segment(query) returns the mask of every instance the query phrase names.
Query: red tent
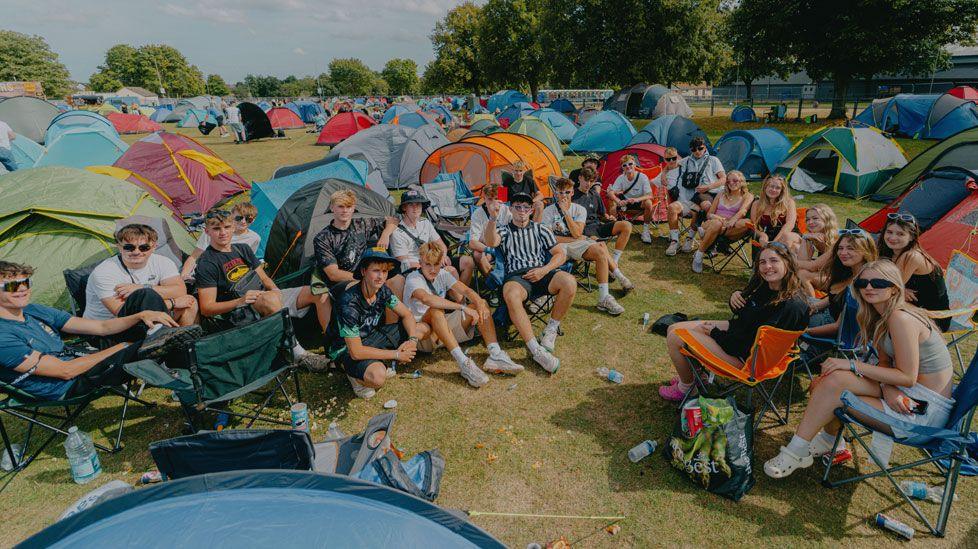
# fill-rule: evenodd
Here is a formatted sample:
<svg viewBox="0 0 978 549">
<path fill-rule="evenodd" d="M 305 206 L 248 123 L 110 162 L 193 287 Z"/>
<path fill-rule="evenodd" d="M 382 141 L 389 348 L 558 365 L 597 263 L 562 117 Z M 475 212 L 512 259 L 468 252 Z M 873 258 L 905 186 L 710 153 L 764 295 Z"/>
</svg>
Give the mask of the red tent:
<svg viewBox="0 0 978 549">
<path fill-rule="evenodd" d="M 608 189 L 622 172 L 621 165 L 621 158 L 626 155 L 634 155 L 638 161 L 639 169 L 651 179 L 658 175 L 664 162 L 665 147 L 657 144 L 647 143 L 628 145 L 622 149 L 607 154 L 600 160 L 598 168 L 598 176 L 601 182 L 602 195 L 608 203 L 606 194 Z M 656 214 L 656 222 L 665 220 L 665 208 L 658 208 Z M 579 182 L 575 181 L 575 185 Z"/>
<path fill-rule="evenodd" d="M 152 133 L 163 129 L 160 124 L 141 114 L 109 113 L 106 117 L 113 125 L 119 134 Z"/>
<path fill-rule="evenodd" d="M 284 107 L 275 107 L 266 112 L 273 129 L 299 129 L 304 128 L 304 124 L 301 118 L 295 114 L 292 110 Z"/>
<path fill-rule="evenodd" d="M 962 85 L 951 89 L 947 93 L 952 96 L 978 103 L 978 90 L 970 86 Z"/>
<path fill-rule="evenodd" d="M 368 116 L 358 111 L 352 111 L 350 112 L 342 112 L 330 118 L 322 130 L 316 143 L 318 145 L 324 145 L 333 146 L 362 130 L 375 125 L 374 120 Z"/>
</svg>

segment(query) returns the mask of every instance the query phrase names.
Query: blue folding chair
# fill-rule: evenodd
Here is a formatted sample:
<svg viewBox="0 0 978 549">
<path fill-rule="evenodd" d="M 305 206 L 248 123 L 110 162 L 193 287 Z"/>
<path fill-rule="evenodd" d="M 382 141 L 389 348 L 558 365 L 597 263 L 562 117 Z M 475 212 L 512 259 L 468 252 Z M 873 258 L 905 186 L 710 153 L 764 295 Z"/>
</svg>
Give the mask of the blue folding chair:
<svg viewBox="0 0 978 549">
<path fill-rule="evenodd" d="M 827 462 L 822 483 L 830 488 L 884 475 L 910 505 L 917 516 L 935 536 L 944 537 L 962 462 L 968 458 L 967 446 L 978 441 L 978 435 L 971 432 L 972 421 L 978 399 L 978 352 L 952 394 L 955 402 L 946 425 L 940 428 L 915 425 L 887 415 L 861 400 L 849 391 L 842 392 L 841 398 L 842 406 L 835 411 L 835 415 L 842 423 L 831 456 L 836 451 L 844 433 L 848 432 L 866 451 L 880 471 L 835 481 L 829 481 L 832 459 Z M 945 482 L 936 527 L 927 519 L 916 503 L 901 491 L 892 473 L 915 468 L 930 463 L 934 464 Z M 856 411 L 860 416 L 912 434 L 904 438 L 893 437 L 895 443 L 920 449 L 924 455 L 922 459 L 892 467 L 887 466 L 870 448 L 863 438 L 867 433 L 859 432 L 860 428 L 872 428 L 851 414 Z"/>
</svg>

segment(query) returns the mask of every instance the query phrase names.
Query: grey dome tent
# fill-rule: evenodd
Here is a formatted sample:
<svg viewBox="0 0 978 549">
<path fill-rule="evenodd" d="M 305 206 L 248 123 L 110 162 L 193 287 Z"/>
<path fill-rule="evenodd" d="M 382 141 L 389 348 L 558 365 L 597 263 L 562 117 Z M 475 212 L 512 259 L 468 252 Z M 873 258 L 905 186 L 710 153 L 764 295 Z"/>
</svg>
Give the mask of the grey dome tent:
<svg viewBox="0 0 978 549">
<path fill-rule="evenodd" d="M 21 135 L 39 144 L 43 144 L 45 132 L 51 122 L 61 111 L 54 105 L 42 99 L 26 96 L 20 96 L 0 99 L 0 119 L 7 123 L 16 134 Z"/>
<path fill-rule="evenodd" d="M 628 117 L 637 117 L 640 110 L 645 92 L 649 88 L 648 84 L 641 83 L 630 87 L 624 88 L 607 98 L 603 105 L 603 111 L 614 110 Z M 583 121 L 578 123 L 583 125 Z"/>
<path fill-rule="evenodd" d="M 186 115 L 188 110 L 192 109 L 205 110 L 211 107 L 218 109 L 220 108 L 220 99 L 209 96 L 197 96 L 192 98 L 180 100 L 169 114 L 162 122 L 180 122 Z"/>
<path fill-rule="evenodd" d="M 654 84 L 646 89 L 637 112 L 638 117 L 645 118 L 656 118 L 666 115 L 679 115 L 689 118 L 693 116 L 692 111 L 681 94 L 666 87 L 658 84 Z"/>
<path fill-rule="evenodd" d="M 706 133 L 691 119 L 677 115 L 665 115 L 654 120 L 634 135 L 629 145 L 644 143 L 653 143 L 668 147 L 675 147 L 681 156 L 686 156 L 690 155 L 689 143 L 694 136 L 703 138 L 712 155 L 714 150 Z"/>
<path fill-rule="evenodd" d="M 413 128 L 400 125 L 382 124 L 360 131 L 331 149 L 325 159 L 327 162 L 341 158 L 365 160 L 368 164 L 371 171 L 379 174 L 388 189 L 399 189 L 418 183 L 420 169 L 427 157 L 436 149 L 451 142 L 439 129 L 429 125 Z"/>
</svg>

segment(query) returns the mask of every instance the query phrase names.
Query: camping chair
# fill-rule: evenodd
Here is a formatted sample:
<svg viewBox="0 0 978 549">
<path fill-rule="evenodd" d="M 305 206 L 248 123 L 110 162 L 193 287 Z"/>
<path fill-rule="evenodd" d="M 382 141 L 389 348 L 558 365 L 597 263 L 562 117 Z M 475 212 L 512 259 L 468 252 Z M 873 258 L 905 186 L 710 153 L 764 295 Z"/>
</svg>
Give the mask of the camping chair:
<svg viewBox="0 0 978 549">
<path fill-rule="evenodd" d="M 293 402 L 284 386 L 285 379 L 291 373 L 295 387 L 297 401 L 301 400 L 301 392 L 292 349 L 296 340 L 287 308 L 279 312 L 250 324 L 209 335 L 196 341 L 186 352 L 186 368 L 171 369 L 149 359 L 125 366 L 126 371 L 151 385 L 173 390 L 183 406 L 191 430 L 196 431 L 195 416 L 206 410 L 249 420 L 248 428 L 258 419 L 280 425 L 290 425 L 290 422 L 261 415 L 277 391 L 281 392 L 290 407 Z M 275 387 L 247 414 L 229 410 L 230 401 L 256 391 L 274 382 Z"/>
<path fill-rule="evenodd" d="M 226 429 L 221 431 L 207 431 L 155 442 L 149 444 L 149 451 L 164 480 L 174 480 L 196 475 L 228 471 L 263 469 L 311 471 L 315 457 L 315 452 L 309 432 L 291 429 Z"/>
<path fill-rule="evenodd" d="M 848 359 L 864 361 L 870 358 L 875 352 L 872 348 L 861 341 L 860 330 L 857 319 L 858 303 L 852 293 L 847 291 L 836 336 L 832 338 L 817 337 L 809 334 L 802 334 L 801 342 L 826 348 L 813 356 L 803 356 L 801 362 L 811 377 L 812 366 L 817 366 L 831 354 L 837 354 Z"/>
<path fill-rule="evenodd" d="M 781 122 L 785 121 L 787 112 L 787 104 L 782 103 L 774 106 L 772 106 L 766 114 L 766 122 L 769 123 L 777 122 Z"/>
<path fill-rule="evenodd" d="M 713 254 L 706 254 L 706 259 L 711 269 L 718 274 L 722 273 L 725 268 L 735 261 L 739 262 L 745 268 L 750 270 L 753 266 L 753 260 L 750 246 L 752 241 L 754 226 L 748 222 L 749 231 L 739 238 L 731 239 L 723 234 L 718 236 L 713 246 Z"/>
<path fill-rule="evenodd" d="M 495 303 L 496 309 L 493 313 L 493 319 L 496 326 L 503 329 L 499 331 L 500 337 L 506 339 L 510 339 L 515 331 L 508 313 L 508 308 L 502 296 L 502 289 L 505 278 L 504 268 L 499 267 L 494 269 L 481 284 L 482 288 L 480 295 L 491 304 Z M 537 323 L 546 325 L 548 316 L 555 301 L 555 296 L 547 293 L 540 296 L 531 296 L 524 302 L 524 306 L 531 323 Z M 500 266 L 506 263 L 501 249 L 495 248 L 495 265 Z M 569 260 L 558 269 L 568 272 L 573 274 L 573 265 Z M 558 334 L 563 336 L 563 331 L 559 329 Z"/>
<path fill-rule="evenodd" d="M 978 396 L 978 354 L 976 354 L 960 382 L 953 391 L 954 405 L 946 425 L 942 428 L 915 425 L 887 415 L 861 400 L 849 391 L 843 392 L 841 396 L 842 407 L 836 409 L 835 414 L 843 426 L 837 435 L 833 452 L 837 449 L 843 434 L 848 432 L 865 450 L 880 471 L 834 481 L 829 480 L 832 464 L 831 459 L 827 462 L 822 482 L 829 488 L 880 476 L 885 476 L 934 536 L 943 537 L 950 514 L 962 461 L 968 458 L 967 446 L 978 441 L 978 436 L 970 432 Z M 944 488 L 936 525 L 928 520 L 915 502 L 903 493 L 892 473 L 916 468 L 933 462 L 944 481 Z M 895 443 L 920 449 L 925 456 L 915 461 L 895 466 L 889 466 L 870 449 L 859 430 L 871 427 L 863 423 L 850 412 L 910 433 L 906 438 L 893 437 Z"/>
<path fill-rule="evenodd" d="M 421 185 L 420 192 L 431 202 L 428 211 L 433 213 L 441 220 L 449 221 L 461 226 L 467 225 L 470 215 L 470 207 L 477 203 L 478 199 L 463 180 L 460 172 L 452 173 L 439 173 L 432 182 Z"/>
<path fill-rule="evenodd" d="M 57 400 L 48 400 L 40 399 L 9 384 L 0 381 L 0 393 L 7 396 L 0 401 L 0 437 L 3 443 L 3 451 L 12 458 L 13 470 L 6 474 L 13 474 L 24 469 L 40 455 L 59 435 L 67 437 L 67 429 L 75 424 L 80 415 L 95 401 L 103 397 L 115 395 L 123 398 L 123 402 L 115 437 L 110 448 L 95 442 L 95 447 L 107 453 L 116 453 L 122 449 L 122 437 L 130 401 L 137 402 L 148 407 L 156 406 L 133 396 L 131 382 L 119 387 L 98 387 L 86 394 Z M 11 438 L 3 422 L 4 413 L 27 423 L 26 430 L 22 441 L 20 455 L 13 451 Z M 35 427 L 48 431 L 49 435 L 41 444 L 31 451 L 30 444 Z M 59 414 L 58 408 L 64 412 Z"/>
<path fill-rule="evenodd" d="M 976 275 L 978 271 L 978 260 L 957 249 L 952 254 L 944 276 L 948 285 L 949 311 L 928 311 L 928 315 L 932 318 L 951 318 L 950 326 L 946 333 L 952 338 L 948 343 L 949 349 L 953 349 L 957 357 L 959 370 L 956 374 L 960 376 L 964 375 L 964 366 L 960 347 L 962 342 L 975 333 L 978 326 L 975 322 L 975 318 L 978 313 L 978 279 Z"/>
<path fill-rule="evenodd" d="M 76 269 L 67 269 L 63 271 L 63 275 L 68 293 L 72 315 L 81 317 L 84 312 L 86 305 L 86 290 L 89 277 L 100 262 L 96 262 L 87 266 Z"/>
<path fill-rule="evenodd" d="M 764 404 L 755 420 L 754 426 L 756 430 L 764 416 L 769 410 L 775 414 L 780 424 L 787 425 L 787 413 L 791 407 L 790 394 L 783 417 L 772 400 L 789 365 L 797 359 L 798 351 L 796 343 L 804 331 L 793 331 L 783 330 L 770 326 L 762 326 L 757 332 L 749 355 L 743 365 L 733 365 L 724 361 L 711 352 L 696 339 L 685 329 L 676 329 L 676 334 L 683 342 L 682 354 L 687 357 L 694 375 L 695 386 L 701 394 L 721 398 L 725 397 L 742 388 L 746 388 L 747 396 L 747 408 L 751 407 L 753 394 L 756 390 L 762 397 Z M 697 363 L 711 374 L 732 381 L 712 391 L 696 367 Z M 774 380 L 773 386 L 770 391 L 764 388 L 763 382 Z M 691 388 L 683 400 L 690 397 Z"/>
</svg>

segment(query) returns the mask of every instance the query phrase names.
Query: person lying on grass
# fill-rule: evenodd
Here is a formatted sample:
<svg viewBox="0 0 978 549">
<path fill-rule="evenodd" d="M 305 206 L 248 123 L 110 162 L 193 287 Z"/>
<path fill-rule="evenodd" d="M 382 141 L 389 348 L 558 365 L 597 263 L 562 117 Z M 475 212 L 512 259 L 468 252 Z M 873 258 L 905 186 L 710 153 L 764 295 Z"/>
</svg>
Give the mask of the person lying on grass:
<svg viewBox="0 0 978 549">
<path fill-rule="evenodd" d="M 495 328 L 488 303 L 473 290 L 454 277 L 443 265 L 445 251 L 435 244 L 430 242 L 422 245 L 419 251 L 420 269 L 407 275 L 405 285 L 405 303 L 418 325 L 420 336 L 418 349 L 429 354 L 441 346 L 445 347 L 458 364 L 461 374 L 471 386 L 478 388 L 488 383 L 490 379 L 484 372 L 513 374 L 523 371 L 523 367 L 515 363 L 498 344 Z M 458 343 L 472 340 L 476 325 L 489 352 L 489 357 L 480 370 L 461 348 Z M 449 290 L 453 290 L 467 300 L 467 304 L 453 301 L 445 298 Z"/>
<path fill-rule="evenodd" d="M 783 478 L 797 469 L 811 466 L 815 458 L 823 456 L 832 450 L 840 425 L 834 414 L 843 391 L 848 391 L 888 416 L 913 424 L 944 428 L 954 403 L 951 397 L 953 374 L 951 358 L 940 331 L 923 310 L 906 302 L 902 272 L 890 260 L 878 260 L 866 264 L 853 281 L 851 289 L 859 304 L 858 320 L 861 340 L 872 344 L 878 353 L 879 365 L 841 358 L 831 358 L 822 363 L 820 376 L 812 385 L 811 398 L 795 433 L 787 446 L 782 447 L 779 454 L 764 464 L 764 473 L 774 478 Z M 905 438 L 911 434 L 865 417 L 856 412 L 849 412 L 876 431 Z M 888 456 L 876 456 L 886 464 Z"/>
<path fill-rule="evenodd" d="M 691 267 L 694 272 L 701 273 L 703 269 L 703 261 L 705 256 L 716 241 L 718 237 L 723 236 L 731 241 L 735 241 L 749 232 L 750 221 L 745 217 L 753 201 L 753 195 L 749 192 L 743 173 L 737 170 L 731 170 L 727 175 L 724 190 L 715 197 L 707 214 L 702 226 L 704 233 L 700 240 L 699 248 L 694 254 Z"/>
<path fill-rule="evenodd" d="M 586 222 L 587 213 L 584 207 L 572 202 L 574 184 L 568 179 L 561 178 L 556 181 L 556 201 L 545 208 L 541 223 L 553 231 L 558 242 L 562 244 L 569 258 L 575 261 L 586 261 L 594 263 L 599 292 L 597 309 L 616 317 L 623 313 L 624 309 L 609 292 L 609 272 L 617 279 L 626 293 L 634 289 L 634 285 L 621 271 L 603 242 L 592 240 L 584 236 L 583 230 Z"/>
<path fill-rule="evenodd" d="M 732 365 L 742 365 L 750 353 L 757 331 L 765 325 L 785 330 L 802 330 L 808 323 L 808 305 L 790 251 L 780 242 L 771 242 L 763 248 L 755 261 L 752 275 L 745 289 L 732 293 L 729 303 L 734 315 L 729 321 L 700 320 L 675 323 L 669 327 L 666 340 L 668 353 L 678 374 L 669 384 L 659 388 L 659 394 L 664 400 L 680 403 L 693 388 L 694 377 L 689 360 L 681 353 L 684 343 L 676 331 L 682 329 L 688 331 L 696 340 L 717 357 Z"/>
<path fill-rule="evenodd" d="M 354 268 L 359 280 L 347 282 L 343 287 L 333 287 L 333 298 L 336 304 L 334 317 L 329 326 L 326 339 L 329 357 L 343 368 L 356 395 L 364 399 L 372 398 L 376 392 L 396 371 L 385 366 L 384 361 L 406 364 L 414 360 L 420 335 L 414 316 L 386 284 L 390 274 L 397 274 L 400 262 L 380 246 L 366 249 Z"/>
</svg>

